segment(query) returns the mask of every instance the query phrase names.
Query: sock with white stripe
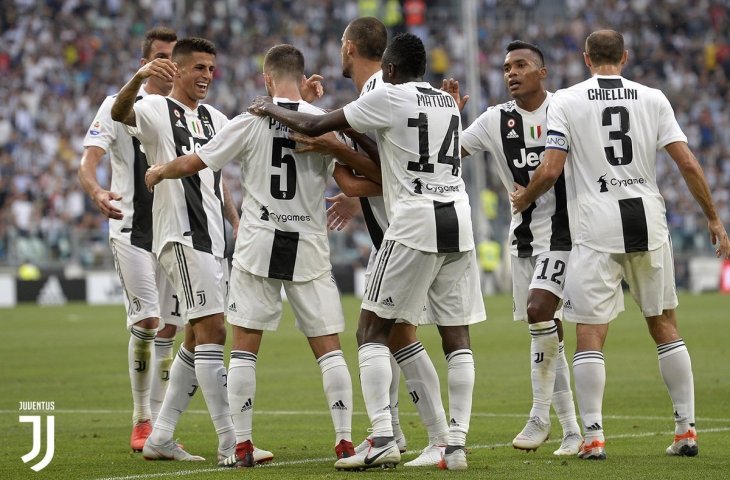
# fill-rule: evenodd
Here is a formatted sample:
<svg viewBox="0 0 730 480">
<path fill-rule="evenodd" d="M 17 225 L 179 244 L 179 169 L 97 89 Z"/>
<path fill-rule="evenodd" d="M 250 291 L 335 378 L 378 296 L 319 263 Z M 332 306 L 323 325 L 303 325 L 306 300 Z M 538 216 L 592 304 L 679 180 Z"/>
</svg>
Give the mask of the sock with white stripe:
<svg viewBox="0 0 730 480">
<path fill-rule="evenodd" d="M 564 437 L 567 433 L 576 433 L 580 434 L 581 430 L 577 422 L 576 414 L 570 380 L 570 371 L 564 351 L 564 342 L 560 341 L 555 371 L 556 373 L 552 400 L 552 404 L 556 414 L 562 427 Z"/>
<path fill-rule="evenodd" d="M 150 437 L 153 444 L 161 445 L 173 439 L 175 429 L 181 415 L 187 408 L 198 387 L 194 362 L 194 354 L 181 345 L 170 369 L 170 375 L 169 386 Z"/>
<path fill-rule="evenodd" d="M 154 371 L 151 384 L 150 397 L 150 402 L 152 422 L 154 424 L 158 415 L 169 384 L 171 366 L 173 361 L 173 350 L 174 338 L 164 338 L 157 336 L 154 342 Z"/>
<path fill-rule="evenodd" d="M 690 356 L 683 339 L 665 343 L 657 346 L 660 371 L 666 385 L 674 407 L 675 433 L 683 435 L 690 427 L 694 428 L 695 424 L 694 393 L 693 376 Z"/>
<path fill-rule="evenodd" d="M 555 383 L 556 371 L 556 364 L 559 347 L 559 341 L 556 322 L 552 319 L 548 321 L 534 323 L 529 325 L 529 330 L 531 337 L 530 359 L 531 363 L 531 380 L 533 395 L 533 404 L 529 416 L 532 417 L 536 416 L 545 424 L 550 424 L 550 408 Z"/>
<path fill-rule="evenodd" d="M 216 344 L 202 344 L 195 347 L 195 370 L 208 410 L 219 440 L 219 450 L 224 451 L 232 447 L 235 443 L 235 434 L 228 402 L 227 381 L 227 374 L 224 362 L 224 346 Z"/>
<path fill-rule="evenodd" d="M 361 386 L 366 409 L 373 429 L 372 437 L 394 437 L 393 433 L 390 410 L 389 388 L 392 373 L 390 365 L 390 351 L 385 345 L 377 343 L 365 343 L 359 347 L 358 352 Z"/>
<path fill-rule="evenodd" d="M 573 371 L 575 379 L 576 394 L 581 418 L 583 424 L 585 443 L 590 444 L 594 440 L 604 441 L 604 436 L 602 424 L 602 403 L 606 378 L 604 356 L 601 351 L 583 351 L 574 353 L 573 362 Z"/>
<path fill-rule="evenodd" d="M 143 420 L 151 419 L 150 398 L 150 387 L 152 379 L 152 365 L 151 361 L 152 353 L 152 347 L 156 333 L 156 329 L 145 329 L 135 325 L 131 327 L 128 345 L 128 363 L 133 401 L 133 424 Z"/>
<path fill-rule="evenodd" d="M 395 358 L 391 355 L 390 361 L 391 371 L 391 381 L 389 389 L 389 393 L 391 412 L 391 417 L 393 432 L 396 439 L 403 436 L 403 433 L 400 426 L 399 411 L 399 391 L 401 370 Z"/>
<path fill-rule="evenodd" d="M 322 355 L 317 361 L 321 369 L 324 391 L 330 411 L 336 435 L 335 446 L 342 440 L 351 441 L 353 399 L 351 377 L 341 350 L 335 350 Z"/>
<path fill-rule="evenodd" d="M 252 439 L 252 431 L 253 409 L 256 391 L 256 369 L 257 355 L 250 352 L 239 350 L 232 350 L 228 373 L 228 395 L 231 413 L 235 429 L 236 442 L 241 443 Z"/>
<path fill-rule="evenodd" d="M 472 399 L 475 377 L 475 371 L 473 355 L 471 349 L 459 349 L 446 356 L 448 367 L 448 387 L 450 416 L 448 442 L 448 446 L 466 446 L 466 436 L 468 432 L 471 413 Z"/>
<path fill-rule="evenodd" d="M 393 357 L 397 360 L 404 375 L 410 396 L 416 407 L 422 422 L 427 429 L 430 445 L 445 445 L 448 440 L 448 428 L 441 396 L 439 378 L 431 360 L 421 342 L 415 342 L 394 353 Z"/>
</svg>

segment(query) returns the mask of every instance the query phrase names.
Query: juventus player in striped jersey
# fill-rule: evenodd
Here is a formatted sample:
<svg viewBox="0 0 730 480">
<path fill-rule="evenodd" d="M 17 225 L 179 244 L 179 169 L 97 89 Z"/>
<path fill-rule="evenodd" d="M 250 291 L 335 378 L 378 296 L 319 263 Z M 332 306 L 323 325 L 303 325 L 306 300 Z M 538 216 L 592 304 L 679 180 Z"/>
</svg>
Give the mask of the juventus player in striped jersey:
<svg viewBox="0 0 730 480">
<path fill-rule="evenodd" d="M 424 310 L 428 302 L 431 315 L 461 332 L 461 347 L 452 352 L 455 367 L 468 364 L 473 380 L 473 361 L 468 339 L 468 324 L 484 320 L 484 308 L 479 285 L 468 199 L 461 179 L 458 137 L 461 128 L 459 112 L 453 98 L 420 80 L 425 71 L 426 56 L 422 42 L 411 33 L 396 36 L 383 55 L 382 64 L 384 85 L 336 111 L 316 116 L 287 110 L 273 104 L 270 98 L 257 98 L 249 109 L 254 113 L 265 115 L 309 135 L 318 135 L 328 131 L 352 128 L 359 132 L 376 131 L 381 164 L 384 195 L 390 223 L 385 233 L 383 244 L 376 257 L 376 268 L 369 279 L 358 328 L 359 360 L 363 394 L 373 429 L 371 446 L 353 457 L 339 459 L 335 465 L 338 469 L 356 470 L 400 463 L 400 453 L 394 438 L 389 410 L 390 354 L 387 344 L 392 325 L 397 318 L 416 325 L 425 318 Z M 451 429 L 444 456 L 445 468 L 464 470 L 467 466 L 464 448 L 471 406 L 469 401 L 458 429 Z M 471 384 L 468 378 L 462 378 L 462 385 Z"/>
<path fill-rule="evenodd" d="M 155 192 L 153 203 L 153 247 L 164 270 L 176 290 L 191 328 L 173 365 L 172 380 L 156 423 L 143 448 L 143 455 L 148 459 L 200 461 L 204 458 L 186 453 L 173 439 L 174 429 L 188 401 L 176 391 L 197 378 L 191 393 L 200 385 L 212 420 L 219 438 L 218 457 L 228 456 L 235 447 L 235 439 L 226 390 L 226 370 L 222 359 L 226 333 L 223 319 L 227 290 L 227 268 L 224 252 L 225 245 L 223 215 L 237 228 L 238 215 L 231 201 L 223 202 L 223 191 L 220 173 L 207 170 L 187 179 L 168 183 Z M 215 67 L 216 49 L 210 41 L 198 38 L 186 38 L 176 42 L 171 59 L 156 59 L 142 66 L 116 97 L 111 110 L 112 118 L 127 125 L 130 133 L 139 140 L 151 166 L 200 148 L 227 122 L 227 117 L 214 108 L 200 103 L 207 95 Z M 135 103 L 136 94 L 143 81 L 151 76 L 174 82 L 169 96 L 150 95 Z"/>
<path fill-rule="evenodd" d="M 708 219 L 708 229 L 718 257 L 730 259 L 730 241 L 714 206 L 709 188 L 700 165 L 689 148 L 668 101 L 662 92 L 624 78 L 620 75 L 628 56 L 621 33 L 610 30 L 598 30 L 586 39 L 584 59 L 593 77 L 572 87 L 554 93 L 548 113 L 548 134 L 545 158 L 526 188 L 511 194 L 515 211 L 525 211 L 538 197 L 552 186 L 565 166 L 569 207 L 574 244 L 568 268 L 564 307 L 566 320 L 577 323 L 577 349 L 573 362 L 577 398 L 584 428 L 585 442 L 578 457 L 585 459 L 606 459 L 602 414 L 602 400 L 605 383 L 605 369 L 602 351 L 609 324 L 623 309 L 622 280 L 626 281 L 644 316 L 657 347 L 660 371 L 674 406 L 675 440 L 666 450 L 668 455 L 693 456 L 699 454 L 695 424 L 693 375 L 688 350 L 678 332 L 675 311 L 677 304 L 672 253 L 663 200 L 656 183 L 656 151 L 663 148 L 676 163 L 690 191 Z"/>
<path fill-rule="evenodd" d="M 150 188 L 164 179 L 179 178 L 196 173 L 208 167 L 217 172 L 232 159 L 240 161 L 243 192 L 242 215 L 234 255 L 228 313 L 234 336 L 228 379 L 229 398 L 236 431 L 237 448 L 235 453 L 218 464 L 223 467 L 251 467 L 256 464 L 253 457 L 252 424 L 256 385 L 255 368 L 263 332 L 276 330 L 281 318 L 281 292 L 282 286 L 295 313 L 298 328 L 306 335 L 322 373 L 324 388 L 336 432 L 335 449 L 338 458 L 355 455 L 351 440 L 352 392 L 351 378 L 341 350 L 338 333 L 344 331 L 344 321 L 337 288 L 332 277 L 323 198 L 328 176 L 333 174 L 340 187 L 350 195 L 362 196 L 380 192 L 380 186 L 368 180 L 357 177 L 330 157 L 315 153 L 298 153 L 286 127 L 270 119 L 243 113 L 232 120 L 207 144 L 198 151 L 149 169 L 146 180 Z M 325 112 L 301 99 L 300 89 L 303 85 L 304 59 L 300 51 L 290 45 L 277 45 L 269 50 L 264 59 L 264 75 L 267 91 L 283 108 L 319 115 Z M 349 156 L 363 156 L 348 147 Z"/>
<path fill-rule="evenodd" d="M 571 246 L 564 178 L 561 174 L 553 189 L 544 195 L 539 203 L 533 203 L 525 212 L 513 214 L 509 234 L 512 263 L 514 320 L 528 322 L 531 339 L 530 359 L 533 402 L 527 425 L 513 440 L 514 448 L 534 451 L 548 439 L 550 432 L 550 404 L 555 410 L 563 430 L 562 443 L 554 455 L 574 455 L 578 453 L 582 440 L 576 418 L 570 382 L 570 373 L 564 350 L 560 303 L 562 298 L 566 266 Z M 526 186 L 532 173 L 540 163 L 545 148 L 547 108 L 552 94 L 544 90 L 543 81 L 547 75 L 542 52 L 534 45 L 520 41 L 513 41 L 508 46 L 503 68 L 505 84 L 514 100 L 491 107 L 463 132 L 461 139 L 462 157 L 480 151 L 489 151 L 504 186 L 511 193 L 515 183 Z"/>
<path fill-rule="evenodd" d="M 176 295 L 161 269 L 152 250 L 152 196 L 142 183 L 148 162 L 138 142 L 127 133 L 123 125 L 112 120 L 110 112 L 114 97 L 110 95 L 101 105 L 84 139 L 84 151 L 78 171 L 80 183 L 102 213 L 109 218 L 109 236 L 115 264 L 124 292 L 124 300 L 127 313 L 127 328 L 130 332 L 128 351 L 128 366 L 133 398 L 133 427 L 130 444 L 133 451 L 141 451 L 159 412 L 169 380 L 174 334 L 183 326 Z M 141 66 L 157 58 L 170 58 L 177 38 L 175 31 L 165 27 L 156 27 L 146 33 L 142 46 Z M 138 100 L 149 94 L 167 95 L 172 87 L 172 82 L 152 77 L 138 90 Z M 112 173 L 111 188 L 107 191 L 98 182 L 96 171 L 103 157 L 108 152 Z M 161 320 L 164 325 L 157 331 Z"/>
</svg>

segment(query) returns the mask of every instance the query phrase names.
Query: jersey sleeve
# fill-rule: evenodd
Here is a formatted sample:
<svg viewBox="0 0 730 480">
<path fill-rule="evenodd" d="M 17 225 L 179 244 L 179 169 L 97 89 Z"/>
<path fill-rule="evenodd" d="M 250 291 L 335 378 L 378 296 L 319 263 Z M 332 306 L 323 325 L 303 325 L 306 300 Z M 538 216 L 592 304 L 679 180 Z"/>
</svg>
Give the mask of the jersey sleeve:
<svg viewBox="0 0 730 480">
<path fill-rule="evenodd" d="M 229 162 L 235 158 L 239 158 L 245 153 L 247 144 L 246 140 L 250 135 L 250 131 L 253 124 L 259 117 L 244 113 L 227 122 L 219 132 L 207 143 L 200 148 L 197 153 L 203 162 L 210 168 L 215 171 L 219 170 Z"/>
<path fill-rule="evenodd" d="M 95 146 L 103 149 L 108 152 L 111 144 L 116 140 L 117 134 L 117 122 L 113 121 L 111 117 L 111 107 L 114 101 L 114 97 L 107 97 L 101 105 L 88 130 L 84 139 L 83 146 L 86 147 Z"/>
<path fill-rule="evenodd" d="M 489 130 L 489 120 L 495 110 L 490 108 L 479 116 L 468 128 L 463 131 L 460 141 L 462 148 L 470 155 L 482 151 L 491 151 L 491 140 Z"/>
<path fill-rule="evenodd" d="M 388 100 L 388 88 L 382 87 L 373 90 L 369 92 L 343 107 L 344 114 L 348 122 L 353 129 L 361 133 L 381 129 L 387 127 L 391 124 L 391 106 Z"/>
<path fill-rule="evenodd" d="M 568 119 L 566 113 L 569 109 L 567 105 L 567 101 L 570 97 L 563 91 L 558 90 L 552 97 L 549 105 L 547 109 L 547 136 L 545 149 L 557 149 L 567 152 L 571 143 Z"/>
<path fill-rule="evenodd" d="M 169 120 L 163 117 L 168 111 L 165 98 L 159 95 L 149 95 L 144 98 L 136 102 L 133 107 L 135 115 L 136 126 L 131 126 L 127 125 L 126 129 L 129 134 L 137 138 L 140 142 L 146 146 L 157 145 L 158 132 L 164 122 Z"/>
<path fill-rule="evenodd" d="M 679 141 L 687 143 L 687 138 L 681 129 L 677 121 L 671 104 L 663 93 L 657 92 L 659 96 L 659 119 L 657 135 L 657 150 L 662 149 L 670 144 Z"/>
</svg>

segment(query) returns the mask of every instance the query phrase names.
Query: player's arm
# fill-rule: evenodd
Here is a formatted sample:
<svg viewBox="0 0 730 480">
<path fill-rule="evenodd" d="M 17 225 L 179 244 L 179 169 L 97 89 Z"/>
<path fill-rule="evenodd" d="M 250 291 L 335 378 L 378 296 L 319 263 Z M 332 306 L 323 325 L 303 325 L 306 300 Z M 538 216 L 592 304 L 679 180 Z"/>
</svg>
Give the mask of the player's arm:
<svg viewBox="0 0 730 480">
<path fill-rule="evenodd" d="M 105 150 L 100 147 L 94 146 L 87 146 L 84 150 L 78 171 L 78 177 L 81 185 L 86 192 L 92 199 L 101 212 L 108 218 L 119 220 L 123 218 L 122 211 L 110 202 L 123 199 L 120 195 L 102 188 L 97 179 L 97 170 L 102 158 L 106 154 Z"/>
<path fill-rule="evenodd" d="M 512 202 L 512 208 L 514 213 L 518 213 L 524 211 L 544 193 L 548 191 L 555 183 L 560 176 L 565 164 L 567 156 L 567 151 L 553 148 L 546 148 L 544 157 L 525 189 L 522 185 L 515 184 L 516 190 L 510 193 L 510 198 Z"/>
<path fill-rule="evenodd" d="M 276 120 L 292 129 L 306 134 L 310 136 L 315 137 L 334 130 L 342 130 L 350 128 L 349 124 L 342 109 L 340 109 L 321 115 L 316 115 L 290 110 L 274 104 L 271 97 L 258 96 L 248 108 L 249 113 L 260 116 L 267 116 Z"/>
<path fill-rule="evenodd" d="M 223 215 L 228 220 L 232 227 L 234 239 L 236 238 L 240 219 L 237 207 L 234 203 L 229 189 L 225 181 L 221 180 L 223 192 Z"/>
<path fill-rule="evenodd" d="M 334 133 L 330 132 L 317 137 L 311 137 L 293 132 L 291 132 L 288 137 L 299 144 L 296 150 L 298 152 L 314 151 L 328 154 L 336 158 L 341 162 L 348 165 L 359 174 L 364 176 L 376 183 L 381 184 L 382 182 L 380 167 L 366 155 L 351 148 L 349 146 L 337 139 Z"/>
<path fill-rule="evenodd" d="M 207 166 L 195 152 L 187 155 L 179 157 L 170 162 L 153 166 L 148 169 L 145 175 L 145 183 L 148 189 L 152 191 L 155 185 L 166 179 L 177 179 L 192 175 L 207 167 Z"/>
<path fill-rule="evenodd" d="M 710 233 L 712 244 L 717 246 L 716 251 L 717 256 L 723 258 L 730 258 L 730 241 L 724 226 L 715 209 L 710 190 L 701 166 L 686 143 L 682 141 L 678 141 L 669 144 L 664 148 L 677 165 L 692 195 L 701 208 L 708 221 L 708 229 Z"/>
<path fill-rule="evenodd" d="M 333 174 L 334 179 L 344 194 L 350 197 L 359 197 L 382 196 L 382 189 L 381 185 L 366 178 L 356 176 L 348 167 L 336 164 Z"/>
<path fill-rule="evenodd" d="M 342 230 L 357 213 L 361 211 L 360 199 L 346 196 L 343 192 L 332 197 L 327 197 L 324 199 L 332 205 L 327 210 L 327 220 L 329 229 L 338 231 Z"/>
<path fill-rule="evenodd" d="M 364 133 L 360 133 L 351 128 L 342 132 L 354 141 L 362 151 L 366 153 L 369 158 L 379 166 L 380 164 L 380 160 L 379 153 L 376 142 Z"/>
<path fill-rule="evenodd" d="M 134 104 L 139 90 L 146 78 L 152 76 L 156 76 L 167 81 L 171 81 L 177 72 L 177 67 L 171 60 L 163 58 L 157 58 L 152 61 L 144 64 L 124 86 L 117 95 L 111 109 L 111 115 L 112 119 L 130 126 L 136 126 L 136 120 L 134 110 Z"/>
</svg>

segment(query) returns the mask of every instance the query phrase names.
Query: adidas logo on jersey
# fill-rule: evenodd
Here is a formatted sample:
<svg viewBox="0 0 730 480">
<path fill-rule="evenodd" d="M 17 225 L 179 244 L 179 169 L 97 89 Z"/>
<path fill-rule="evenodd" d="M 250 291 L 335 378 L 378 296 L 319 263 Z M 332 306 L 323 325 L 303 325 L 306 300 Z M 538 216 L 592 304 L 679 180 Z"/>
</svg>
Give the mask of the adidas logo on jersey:
<svg viewBox="0 0 730 480">
<path fill-rule="evenodd" d="M 251 398 L 248 398 L 241 409 L 241 412 L 244 412 L 249 410 L 252 409 L 253 405 Z"/>
<path fill-rule="evenodd" d="M 339 400 L 333 404 L 331 408 L 333 410 L 347 410 L 347 408 L 342 400 Z"/>
<path fill-rule="evenodd" d="M 506 138 L 511 139 L 516 139 L 521 138 L 513 128 L 506 136 Z"/>
<path fill-rule="evenodd" d="M 175 124 L 176 127 L 181 128 L 185 128 L 185 127 L 181 121 L 179 118 Z"/>
<path fill-rule="evenodd" d="M 382 305 L 390 307 L 394 307 L 395 306 L 393 302 L 392 297 L 388 297 L 381 301 L 381 303 Z"/>
</svg>

